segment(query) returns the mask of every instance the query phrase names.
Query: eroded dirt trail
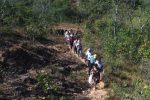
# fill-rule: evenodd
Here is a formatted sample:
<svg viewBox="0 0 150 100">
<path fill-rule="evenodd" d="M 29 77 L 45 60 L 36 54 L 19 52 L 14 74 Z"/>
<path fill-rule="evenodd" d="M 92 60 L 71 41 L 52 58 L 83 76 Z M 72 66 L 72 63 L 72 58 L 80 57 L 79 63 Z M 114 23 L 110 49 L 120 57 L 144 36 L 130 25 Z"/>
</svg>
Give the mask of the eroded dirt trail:
<svg viewBox="0 0 150 100">
<path fill-rule="evenodd" d="M 1 73 L 3 81 L 0 84 L 0 99 L 19 99 L 23 100 L 25 99 L 36 100 L 40 100 L 42 96 L 43 97 L 47 97 L 52 96 L 53 98 L 51 99 L 59 99 L 63 97 L 75 99 L 80 100 L 78 99 L 104 100 L 108 98 L 109 92 L 109 90 L 104 88 L 105 84 L 102 82 L 98 85 L 96 90 L 90 89 L 88 83 L 87 84 L 88 75 L 87 70 L 88 70 L 83 60 L 79 58 L 69 49 L 62 36 L 50 36 L 49 40 L 40 41 L 36 41 L 34 44 L 30 42 L 32 41 L 26 40 L 23 36 L 16 34 L 11 38 L 7 36 L 3 36 L 2 40 L 0 41 L 1 45 L 0 52 L 1 68 L 7 73 Z M 56 86 L 54 88 L 52 83 L 51 85 L 52 89 L 49 91 L 53 91 L 55 92 L 46 93 L 38 86 L 37 76 L 43 74 L 45 74 L 51 77 L 53 82 L 55 82 Z M 55 89 L 56 88 L 59 90 L 55 91 L 54 91 Z M 16 41 L 15 38 L 19 38 Z"/>
</svg>

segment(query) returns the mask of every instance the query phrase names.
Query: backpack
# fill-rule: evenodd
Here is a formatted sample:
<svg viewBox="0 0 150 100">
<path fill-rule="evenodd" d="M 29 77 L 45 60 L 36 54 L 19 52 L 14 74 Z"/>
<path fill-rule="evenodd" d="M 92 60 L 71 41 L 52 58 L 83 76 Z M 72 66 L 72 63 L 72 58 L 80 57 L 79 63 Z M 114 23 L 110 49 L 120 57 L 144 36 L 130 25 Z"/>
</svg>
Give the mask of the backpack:
<svg viewBox="0 0 150 100">
<path fill-rule="evenodd" d="M 101 68 L 99 69 L 103 70 L 104 66 L 101 62 Z"/>
<path fill-rule="evenodd" d="M 99 68 L 101 70 L 103 70 L 104 66 L 102 62 L 98 62 L 98 65 L 96 62 L 97 68 Z"/>
</svg>

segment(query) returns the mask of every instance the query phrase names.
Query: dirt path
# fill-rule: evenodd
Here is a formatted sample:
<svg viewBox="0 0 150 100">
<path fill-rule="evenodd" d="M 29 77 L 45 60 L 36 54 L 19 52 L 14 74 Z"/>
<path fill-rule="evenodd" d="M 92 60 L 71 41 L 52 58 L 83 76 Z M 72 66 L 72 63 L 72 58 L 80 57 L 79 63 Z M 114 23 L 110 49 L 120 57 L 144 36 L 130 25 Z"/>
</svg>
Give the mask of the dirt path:
<svg viewBox="0 0 150 100">
<path fill-rule="evenodd" d="M 82 94 L 78 94 L 82 97 L 80 98 L 88 98 L 92 100 L 104 100 L 108 98 L 109 98 L 109 94 L 111 91 L 111 89 L 109 89 L 105 88 L 105 83 L 102 81 L 96 85 L 96 89 L 92 89 L 94 88 L 90 89 L 86 90 L 87 91 L 82 91 Z M 54 27 L 58 28 L 69 29 L 74 29 L 75 30 L 79 28 L 79 26 L 78 25 L 70 24 L 69 25 L 66 23 L 60 23 L 62 24 L 58 24 L 58 25 Z M 70 50 L 71 52 L 72 57 L 76 56 L 75 57 L 75 59 L 77 59 L 84 64 L 85 64 L 84 59 L 82 59 L 75 54 L 74 54 L 72 50 Z M 87 69 L 82 71 L 86 71 L 87 74 L 88 72 L 88 68 L 85 68 Z M 85 79 L 88 79 L 88 75 L 86 76 L 87 78 Z M 81 29 L 79 29 L 83 31 L 82 32 L 84 31 Z"/>
<path fill-rule="evenodd" d="M 109 98 L 109 94 L 111 91 L 111 89 L 105 88 L 105 83 L 102 81 L 96 85 L 96 89 L 92 88 L 88 88 L 90 89 L 84 91 L 83 89 L 82 93 L 76 95 L 80 97 L 77 99 L 83 99 L 81 98 L 85 99 L 96 100 L 105 100 Z M 83 59 L 79 57 L 78 56 L 78 55 L 73 53 L 73 51 L 69 49 L 69 51 L 64 53 L 60 54 L 60 58 L 59 56 L 60 59 L 64 58 L 68 59 L 66 58 L 71 58 L 67 60 L 71 60 L 71 59 L 76 61 L 77 63 L 81 63 L 85 64 L 85 63 L 84 59 Z M 62 48 L 60 49 L 60 47 L 70 47 L 67 45 L 62 46 L 64 45 L 56 45 L 52 47 L 50 45 L 49 48 L 55 48 L 56 50 L 61 50 Z M 82 69 L 83 72 L 88 73 L 88 68 L 84 68 L 86 69 Z M 88 75 L 87 74 L 86 79 L 88 79 Z M 88 80 L 83 80 L 86 81 Z"/>
<path fill-rule="evenodd" d="M 2 54 L 4 60 L 0 60 L 2 64 L 5 60 L 6 65 L 0 65 L 0 68 L 4 68 L 5 73 L 2 73 L 3 77 L 3 82 L 0 83 L 0 99 L 21 100 L 40 100 L 43 96 L 47 99 L 55 100 L 59 100 L 61 98 L 80 100 L 80 99 L 85 100 L 97 100 L 105 100 L 109 95 L 109 90 L 104 88 L 105 85 L 102 81 L 99 86 L 97 84 L 97 89 L 95 90 L 91 89 L 90 90 L 87 82 L 88 78 L 88 74 L 87 72 L 88 68 L 85 65 L 83 59 L 78 58 L 77 55 L 73 54 L 61 36 L 50 36 L 49 40 L 43 41 L 36 41 L 36 43 L 32 44 L 31 41 L 26 41 L 24 37 L 17 34 L 12 34 L 13 36 L 11 37 L 8 35 L 2 37 L 2 42 L 0 42 L 2 46 L 0 49 L 0 59 L 2 58 Z M 42 88 L 38 86 L 37 76 L 42 74 L 52 78 L 51 82 L 55 82 L 55 84 L 51 83 L 50 84 L 54 92 L 46 93 L 42 90 Z M 55 89 L 59 89 L 56 92 Z M 18 39 L 15 40 L 16 36 Z"/>
<path fill-rule="evenodd" d="M 92 100 L 105 100 L 109 98 L 109 93 L 112 91 L 109 89 L 105 89 L 105 83 L 102 81 L 96 85 L 96 89 L 94 88 L 89 89 L 86 91 L 82 91 L 83 94 L 80 95 L 82 95 L 81 98 L 88 98 Z M 81 62 L 85 64 L 85 63 L 84 59 L 81 58 L 76 55 L 78 54 L 74 54 L 72 50 L 71 49 L 71 53 L 76 56 L 76 58 L 80 60 Z M 85 70 L 86 71 L 89 69 Z"/>
</svg>

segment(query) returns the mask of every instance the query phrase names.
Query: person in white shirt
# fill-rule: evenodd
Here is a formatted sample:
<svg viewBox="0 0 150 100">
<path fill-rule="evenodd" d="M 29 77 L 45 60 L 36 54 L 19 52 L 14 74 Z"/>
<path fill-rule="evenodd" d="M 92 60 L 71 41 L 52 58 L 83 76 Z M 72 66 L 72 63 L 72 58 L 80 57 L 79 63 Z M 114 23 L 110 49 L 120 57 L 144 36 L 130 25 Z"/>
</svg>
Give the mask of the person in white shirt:
<svg viewBox="0 0 150 100">
<path fill-rule="evenodd" d="M 90 49 L 91 51 L 90 47 L 89 50 L 88 48 L 85 54 L 85 64 L 86 62 L 88 67 L 90 63 L 90 58 L 92 54 L 91 55 Z"/>
<path fill-rule="evenodd" d="M 65 33 L 65 37 L 64 35 L 66 41 L 68 42 L 69 40 L 69 36 L 70 38 L 68 31 L 66 31 Z"/>
<path fill-rule="evenodd" d="M 76 47 L 78 40 L 77 38 L 76 38 L 73 43 L 74 51 L 75 54 L 77 54 L 77 45 Z"/>
<path fill-rule="evenodd" d="M 95 86 L 95 81 L 93 75 L 94 77 L 94 70 L 92 69 L 89 76 L 88 81 L 88 82 L 91 86 Z"/>
</svg>

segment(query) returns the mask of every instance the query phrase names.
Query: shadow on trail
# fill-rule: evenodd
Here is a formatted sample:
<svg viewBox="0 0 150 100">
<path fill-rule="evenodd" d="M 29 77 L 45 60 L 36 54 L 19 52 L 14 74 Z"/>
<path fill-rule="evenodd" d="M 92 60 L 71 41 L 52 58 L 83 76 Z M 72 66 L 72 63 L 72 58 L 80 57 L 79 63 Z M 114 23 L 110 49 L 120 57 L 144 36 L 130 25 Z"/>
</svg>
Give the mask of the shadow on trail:
<svg viewBox="0 0 150 100">
<path fill-rule="evenodd" d="M 59 96 L 64 96 L 69 97 L 70 100 L 70 98 L 77 99 L 80 97 L 75 97 L 75 94 L 82 94 L 83 91 L 87 91 L 90 87 L 87 81 L 87 74 L 85 70 L 83 74 L 83 72 L 79 72 L 84 70 L 86 69 L 86 65 L 82 63 L 71 61 L 65 60 L 61 60 L 63 61 L 58 61 L 60 67 L 61 65 L 62 69 L 61 71 L 60 69 L 60 72 L 62 75 L 61 79 L 60 77 L 59 77 L 62 83 L 60 90 L 60 92 L 58 91 L 56 92 L 60 93 Z M 88 100 L 88 98 L 84 98 L 84 100 Z"/>
<path fill-rule="evenodd" d="M 45 48 L 32 48 L 32 50 L 22 49 L 23 48 L 18 48 L 16 49 L 15 47 L 16 50 L 9 51 L 9 50 L 3 54 L 4 60 L 3 59 L 3 64 L 2 69 L 3 67 L 5 71 L 10 72 L 15 74 L 22 74 L 28 72 L 26 71 L 32 68 L 38 68 L 43 67 L 49 64 L 51 59 L 54 59 L 54 57 L 51 52 L 57 52 L 53 50 L 54 51 L 49 50 Z M 8 74 L 11 75 L 10 73 Z"/>
<path fill-rule="evenodd" d="M 0 99 L 25 99 L 23 98 L 37 100 L 38 97 L 43 96 L 47 97 L 52 99 L 50 100 L 54 100 L 62 98 L 62 96 L 68 98 L 66 99 L 75 98 L 75 94 L 82 93 L 82 91 L 85 91 L 89 89 L 89 86 L 86 80 L 87 76 L 86 72 L 84 71 L 86 73 L 80 72 L 84 70 L 85 70 L 86 66 L 80 62 L 80 63 L 68 58 L 66 59 L 59 59 L 58 61 L 57 54 L 62 53 L 68 52 L 66 48 L 62 46 L 55 47 L 60 50 L 59 52 L 55 49 L 51 48 L 47 48 L 45 45 L 53 44 L 58 43 L 63 44 L 63 42 L 58 42 L 59 40 L 58 38 L 57 41 L 49 40 L 41 40 L 37 42 L 37 44 L 44 44 L 44 46 L 40 46 L 32 44 L 31 45 L 31 41 L 26 41 L 26 37 L 16 34 L 11 34 L 11 36 L 6 34 L 5 33 L 0 41 L 1 48 L 0 49 L 0 68 L 3 72 L 0 72 L 0 78 L 2 77 L 1 82 L 2 80 L 11 86 L 7 86 L 5 87 L 2 83 L 2 85 L 4 89 L 0 90 Z M 48 75 L 51 79 L 50 82 L 55 82 L 50 84 L 52 88 L 51 88 L 46 92 L 37 84 L 39 84 L 36 78 L 31 78 L 28 72 L 31 69 L 39 69 L 45 68 L 45 70 L 47 66 L 47 70 L 51 70 Z M 7 79 L 11 79 L 10 83 L 9 81 L 8 83 Z M 24 76 L 24 74 L 28 74 L 28 76 Z M 62 41 L 64 40 L 61 37 Z M 20 77 L 22 78 L 17 78 Z"/>
<path fill-rule="evenodd" d="M 7 34 L 8 33 L 4 33 L 1 35 L 0 46 L 1 44 L 0 51 L 0 59 L 1 65 L 0 67 L 3 72 L 1 72 L 5 78 L 6 75 L 7 77 L 11 76 L 16 75 L 27 73 L 27 69 L 28 70 L 32 68 L 40 68 L 45 66 L 49 64 L 52 60 L 53 59 L 55 59 L 55 54 L 58 52 L 54 49 L 49 49 L 45 47 L 39 46 L 35 46 L 37 45 L 31 44 L 31 43 L 28 39 L 28 42 L 25 37 L 17 33 Z M 46 39 L 47 43 L 51 43 L 52 42 L 47 40 Z"/>
<path fill-rule="evenodd" d="M 85 64 L 73 61 L 65 60 L 55 60 L 57 61 L 53 61 L 59 65 L 57 66 L 61 66 L 63 70 L 60 72 L 67 77 L 68 76 L 72 73 L 71 72 L 75 71 L 79 71 L 85 69 L 86 67 L 86 65 Z"/>
<path fill-rule="evenodd" d="M 86 82 L 79 81 L 73 82 L 69 81 L 65 81 L 62 85 L 64 89 L 64 92 L 67 93 L 72 93 L 70 94 L 77 93 L 82 93 L 82 91 L 84 91 L 88 89 L 89 88 L 89 84 Z"/>
</svg>

